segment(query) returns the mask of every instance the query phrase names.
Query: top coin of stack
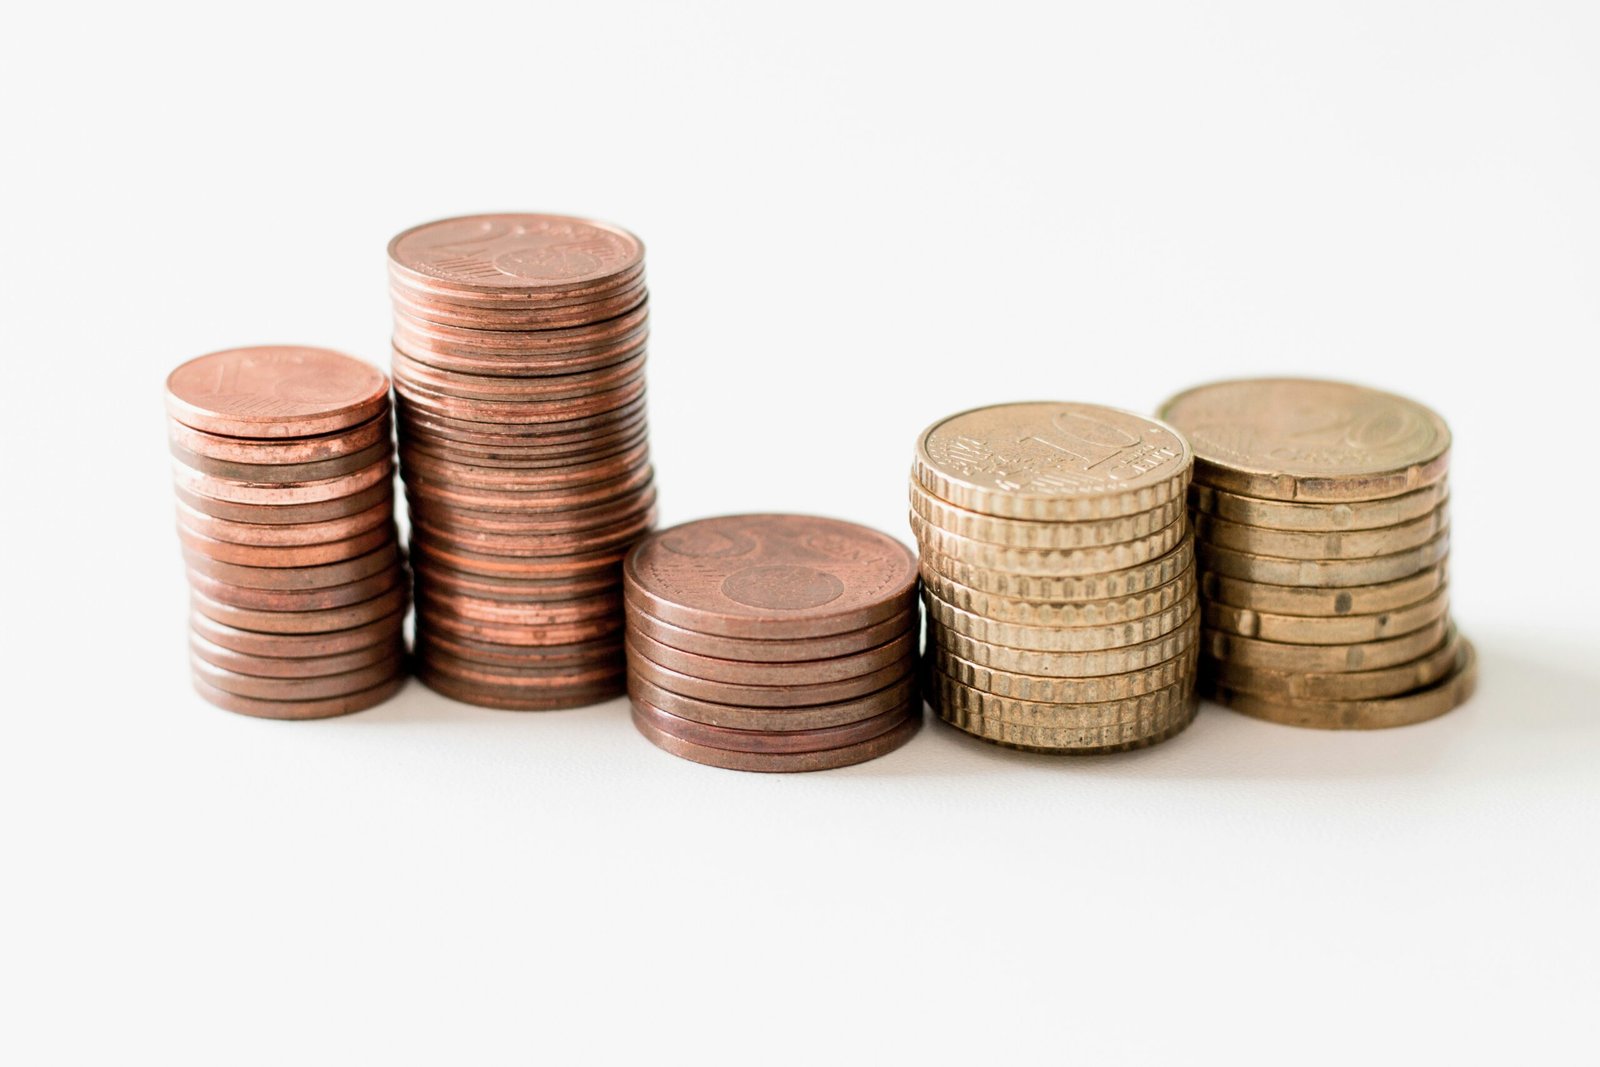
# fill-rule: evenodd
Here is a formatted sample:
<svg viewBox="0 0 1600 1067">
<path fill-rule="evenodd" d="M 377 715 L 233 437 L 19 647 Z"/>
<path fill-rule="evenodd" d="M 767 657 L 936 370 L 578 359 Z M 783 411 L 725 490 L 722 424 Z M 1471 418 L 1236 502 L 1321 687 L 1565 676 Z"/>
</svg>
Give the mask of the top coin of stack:
<svg viewBox="0 0 1600 1067">
<path fill-rule="evenodd" d="M 376 367 L 324 349 L 285 346 L 237 349 L 199 357 L 178 367 L 168 378 L 169 440 L 177 489 L 179 533 L 192 591 L 191 659 L 197 691 L 220 707 L 261 717 L 305 719 L 341 714 L 374 705 L 398 689 L 404 678 L 403 623 L 408 593 L 393 520 L 393 460 L 387 379 Z"/>
<path fill-rule="evenodd" d="M 624 565 L 630 693 L 637 729 L 659 747 L 689 760 L 732 769 L 759 771 L 806 771 L 855 764 L 889 752 L 907 741 L 922 721 L 914 670 L 917 633 L 916 559 L 903 545 L 878 531 L 832 519 L 795 515 L 743 515 L 696 521 L 655 534 L 636 546 Z"/>
<path fill-rule="evenodd" d="M 389 268 L 395 315 L 393 364 L 399 419 L 400 453 L 412 524 L 411 546 L 416 577 L 418 675 L 433 688 L 468 702 L 520 710 L 588 704 L 621 693 L 624 674 L 619 562 L 633 543 L 653 527 L 655 495 L 646 439 L 644 366 L 647 324 L 642 245 L 633 235 L 608 225 L 558 216 L 514 214 L 447 219 L 406 230 L 389 245 Z"/>
<path fill-rule="evenodd" d="M 1146 417 L 1087 404 L 1033 402 L 976 409 L 936 422 L 919 439 L 910 486 L 911 524 L 920 546 L 923 589 L 929 624 L 925 664 L 926 692 L 941 717 L 970 733 L 1010 746 L 1052 752 L 1107 752 L 1151 744 L 1183 730 L 1195 712 L 1196 603 L 1192 545 L 1183 502 L 1192 467 L 1189 447 L 1171 427 Z"/>
<path fill-rule="evenodd" d="M 1468 697 L 1477 678 L 1474 649 L 1450 624 L 1446 564 L 1450 536 L 1447 475 L 1451 436 L 1439 415 L 1414 401 L 1364 387 L 1330 381 L 1265 379 L 1222 382 L 1190 389 L 1166 402 L 1161 414 L 1188 436 L 1197 455 L 1191 495 L 1202 580 L 1202 688 L 1221 702 L 1252 715 L 1291 724 L 1328 728 L 1372 728 L 1407 724 L 1443 714 Z"/>
</svg>

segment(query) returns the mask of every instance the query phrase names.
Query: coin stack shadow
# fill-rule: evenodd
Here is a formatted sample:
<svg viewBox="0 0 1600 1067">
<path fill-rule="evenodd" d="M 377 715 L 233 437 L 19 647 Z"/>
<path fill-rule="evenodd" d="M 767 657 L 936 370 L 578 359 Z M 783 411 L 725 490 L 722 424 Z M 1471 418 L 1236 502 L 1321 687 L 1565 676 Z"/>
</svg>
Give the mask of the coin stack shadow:
<svg viewBox="0 0 1600 1067">
<path fill-rule="evenodd" d="M 311 720 L 371 707 L 396 691 L 405 679 L 404 621 L 409 593 L 393 518 L 393 454 L 387 377 L 367 363 L 323 349 L 279 347 L 231 350 L 204 356 L 180 366 L 168 379 L 169 438 L 178 500 L 178 530 L 191 588 L 191 658 L 194 686 L 209 701 L 228 710 L 266 718 Z"/>
<path fill-rule="evenodd" d="M 1195 476 L 1190 495 L 1201 575 L 1202 630 L 1201 691 L 1219 702 L 1256 717 L 1310 728 L 1373 728 L 1408 724 L 1441 715 L 1469 697 L 1476 680 L 1475 652 L 1450 621 L 1446 564 L 1449 547 L 1448 428 L 1436 412 L 1405 398 L 1346 383 L 1291 379 L 1220 382 L 1183 392 L 1163 405 L 1162 414 L 1189 437 L 1196 453 Z"/>
<path fill-rule="evenodd" d="M 1021 403 L 968 411 L 936 423 L 920 437 L 910 485 L 910 521 L 919 545 L 928 630 L 923 687 L 939 716 L 968 733 L 1011 747 L 1057 753 L 1102 753 L 1151 745 L 1184 729 L 1195 713 L 1196 605 L 1193 547 L 1183 504 L 1191 469 L 1190 450 L 1173 428 L 1141 416 L 1085 404 Z"/>
<path fill-rule="evenodd" d="M 915 558 L 902 544 L 877 531 L 837 520 L 795 515 L 750 515 L 701 520 L 660 532 L 640 543 L 624 564 L 630 693 L 635 725 L 644 736 L 668 752 L 703 764 L 748 771 L 810 771 L 861 763 L 898 748 L 916 732 L 922 717 L 915 675 L 915 646 L 918 628 Z"/>
<path fill-rule="evenodd" d="M 655 494 L 647 444 L 644 365 L 648 324 L 641 243 L 626 231 L 582 220 L 546 215 L 493 215 L 444 220 L 407 230 L 390 242 L 389 263 L 395 320 L 393 361 L 402 470 L 409 508 L 416 605 L 416 670 L 422 681 L 441 693 L 473 704 L 510 709 L 552 709 L 593 703 L 624 692 L 620 560 L 653 525 Z"/>
</svg>

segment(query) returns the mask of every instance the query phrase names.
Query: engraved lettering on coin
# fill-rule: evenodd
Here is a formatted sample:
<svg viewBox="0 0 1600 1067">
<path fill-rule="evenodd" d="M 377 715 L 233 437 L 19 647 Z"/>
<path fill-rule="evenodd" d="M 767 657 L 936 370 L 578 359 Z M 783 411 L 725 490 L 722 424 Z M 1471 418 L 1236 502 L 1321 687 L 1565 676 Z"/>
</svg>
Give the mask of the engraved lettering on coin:
<svg viewBox="0 0 1600 1067">
<path fill-rule="evenodd" d="M 768 565 L 747 568 L 729 575 L 722 583 L 722 591 L 730 600 L 753 607 L 775 610 L 803 610 L 820 607 L 836 599 L 844 593 L 845 585 L 836 575 L 810 567 L 799 565 Z"/>
</svg>

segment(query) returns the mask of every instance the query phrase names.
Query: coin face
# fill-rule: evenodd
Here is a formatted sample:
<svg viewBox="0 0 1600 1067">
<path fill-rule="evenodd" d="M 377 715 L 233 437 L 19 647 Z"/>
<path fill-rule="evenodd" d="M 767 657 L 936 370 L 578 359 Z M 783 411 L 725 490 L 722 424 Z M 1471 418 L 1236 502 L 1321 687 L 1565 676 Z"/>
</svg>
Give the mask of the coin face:
<svg viewBox="0 0 1600 1067">
<path fill-rule="evenodd" d="M 373 366 L 355 358 L 326 349 L 296 346 L 266 346 L 222 351 L 192 359 L 173 370 L 167 381 L 168 409 L 173 418 L 188 427 L 210 433 L 247 438 L 278 438 L 336 432 L 362 423 L 381 412 L 387 405 L 389 384 L 386 376 Z"/>
<path fill-rule="evenodd" d="M 390 261 L 403 270 L 465 289 L 525 289 L 535 286 L 572 286 L 604 280 L 640 264 L 644 248 L 637 238 L 623 230 L 579 218 L 537 214 L 490 214 L 445 219 L 414 227 L 394 237 L 389 247 Z"/>
<path fill-rule="evenodd" d="M 1181 497 L 1192 457 L 1188 443 L 1168 425 L 1147 417 L 1094 405 L 1031 401 L 976 409 L 945 418 L 925 430 L 918 443 L 914 477 L 924 489 L 946 502 L 984 514 L 1019 519 L 1090 519 L 1129 515 Z"/>
<path fill-rule="evenodd" d="M 1420 488 L 1444 477 L 1451 437 L 1445 422 L 1428 408 L 1399 396 L 1352 384 L 1303 379 L 1257 379 L 1214 383 L 1184 392 L 1165 403 L 1160 414 L 1186 435 L 1195 451 L 1196 480 L 1223 491 L 1276 500 L 1360 500 L 1384 498 Z"/>
</svg>

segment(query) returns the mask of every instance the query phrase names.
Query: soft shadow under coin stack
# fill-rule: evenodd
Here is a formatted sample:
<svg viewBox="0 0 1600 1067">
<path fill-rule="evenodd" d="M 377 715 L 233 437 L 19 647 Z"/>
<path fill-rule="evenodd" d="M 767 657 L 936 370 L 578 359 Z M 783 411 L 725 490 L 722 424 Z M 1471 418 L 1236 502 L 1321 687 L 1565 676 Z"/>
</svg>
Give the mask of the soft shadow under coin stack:
<svg viewBox="0 0 1600 1067">
<path fill-rule="evenodd" d="M 379 370 L 350 356 L 315 348 L 267 347 L 231 350 L 200 357 L 177 368 L 167 380 L 169 435 L 178 500 L 178 529 L 191 587 L 191 658 L 195 688 L 210 702 L 229 710 L 266 718 L 307 719 L 344 714 L 374 705 L 398 690 L 404 677 L 403 623 L 409 594 L 393 520 L 393 456 L 387 379 Z"/>
<path fill-rule="evenodd" d="M 642 244 L 626 231 L 583 220 L 545 215 L 486 215 L 440 221 L 406 231 L 390 242 L 389 267 L 395 317 L 393 362 L 402 468 L 409 508 L 416 587 L 416 671 L 425 683 L 444 694 L 478 705 L 514 709 L 550 709 L 588 704 L 620 694 L 625 686 L 619 560 L 654 524 L 654 491 L 646 437 L 644 367 L 647 326 Z"/>
<path fill-rule="evenodd" d="M 1182 730 L 1194 715 L 1197 617 L 1192 541 L 1183 504 L 1192 464 L 1189 447 L 1172 428 L 1148 418 L 1093 405 L 1036 402 L 972 410 L 934 423 L 919 440 L 910 486 L 911 524 L 920 547 L 923 594 L 929 618 L 924 689 L 941 718 L 979 737 L 1017 748 L 1060 753 L 1105 753 L 1153 744 Z"/>
<path fill-rule="evenodd" d="M 1442 715 L 1469 697 L 1477 679 L 1474 650 L 1450 623 L 1446 562 L 1449 545 L 1448 487 L 1449 429 L 1437 414 L 1414 401 L 1359 386 L 1327 381 L 1268 379 L 1216 383 L 1186 391 L 1164 404 L 1162 414 L 1190 438 L 1196 457 L 1192 492 L 1203 605 L 1202 690 L 1222 703 L 1260 718 L 1302 726 L 1329 728 L 1375 728 L 1407 724 Z"/>
<path fill-rule="evenodd" d="M 918 629 L 916 558 L 898 541 L 871 529 L 832 519 L 792 515 L 747 515 L 697 521 L 654 534 L 633 550 L 624 565 L 630 695 L 636 727 L 654 744 L 683 758 L 723 768 L 756 771 L 810 771 L 859 763 L 892 751 L 911 737 L 922 720 L 915 678 L 915 646 Z"/>
</svg>

